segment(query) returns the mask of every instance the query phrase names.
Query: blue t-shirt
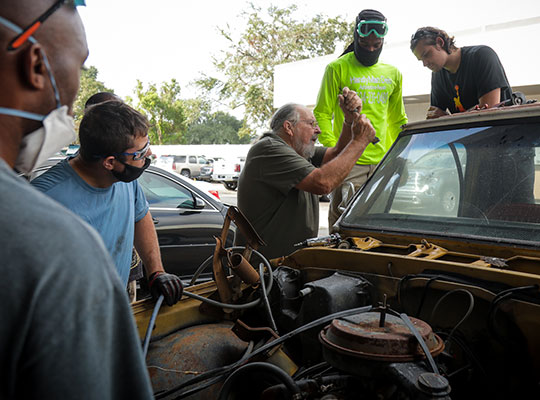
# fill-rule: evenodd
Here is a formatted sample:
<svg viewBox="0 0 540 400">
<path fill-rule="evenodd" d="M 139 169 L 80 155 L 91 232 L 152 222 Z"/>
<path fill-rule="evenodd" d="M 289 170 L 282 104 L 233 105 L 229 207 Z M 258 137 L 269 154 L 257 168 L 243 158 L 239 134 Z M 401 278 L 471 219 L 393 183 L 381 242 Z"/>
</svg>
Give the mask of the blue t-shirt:
<svg viewBox="0 0 540 400">
<path fill-rule="evenodd" d="M 143 218 L 147 213 L 149 207 L 143 192 L 137 181 L 128 183 L 118 182 L 107 188 L 95 188 L 86 183 L 73 169 L 69 164 L 69 160 L 65 159 L 31 182 L 38 189 L 74 212 L 98 231 L 114 261 L 122 282 L 127 285 L 129 274 L 134 236 L 135 223 Z"/>
</svg>

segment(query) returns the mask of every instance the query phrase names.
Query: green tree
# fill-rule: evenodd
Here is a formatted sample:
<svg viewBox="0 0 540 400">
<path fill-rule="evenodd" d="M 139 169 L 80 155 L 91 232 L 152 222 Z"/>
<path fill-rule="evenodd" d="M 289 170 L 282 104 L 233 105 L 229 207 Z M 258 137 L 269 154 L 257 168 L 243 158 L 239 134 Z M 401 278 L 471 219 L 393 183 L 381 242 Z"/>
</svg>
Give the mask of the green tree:
<svg viewBox="0 0 540 400">
<path fill-rule="evenodd" d="M 204 117 L 211 113 L 212 106 L 212 102 L 206 98 L 201 98 L 199 97 L 194 99 L 187 99 L 183 100 L 184 110 L 185 115 L 186 119 L 186 124 L 188 127 L 194 124 L 201 123 L 206 118 Z"/>
<path fill-rule="evenodd" d="M 241 14 L 247 19 L 247 26 L 238 40 L 233 39 L 233 35 L 229 26 L 219 29 L 220 34 L 230 42 L 229 49 L 222 54 L 220 58 L 214 58 L 214 66 L 227 77 L 223 80 L 208 76 L 204 76 L 195 83 L 205 91 L 214 93 L 222 101 L 228 101 L 228 105 L 233 109 L 239 106 L 245 106 L 245 118 L 241 134 L 249 133 L 250 127 L 262 127 L 271 116 L 273 111 L 273 81 L 274 67 L 279 64 L 325 55 L 334 52 L 336 43 L 342 42 L 351 37 L 352 26 L 340 17 L 332 18 L 319 14 L 307 21 L 300 21 L 294 18 L 294 13 L 298 8 L 294 5 L 281 9 L 274 6 L 269 7 L 263 16 L 260 8 L 251 3 L 249 9 Z"/>
<path fill-rule="evenodd" d="M 248 144 L 251 139 L 249 136 L 239 136 L 239 131 L 242 125 L 242 121 L 229 114 L 221 111 L 210 114 L 208 113 L 202 114 L 198 121 L 190 126 L 187 131 L 184 142 L 186 144 Z"/>
<path fill-rule="evenodd" d="M 84 113 L 84 106 L 89 97 L 99 92 L 113 92 L 113 90 L 106 87 L 105 84 L 97 79 L 98 73 L 98 69 L 93 66 L 88 67 L 83 67 L 81 74 L 80 85 L 78 93 L 73 107 L 76 126 L 78 127 Z"/>
<path fill-rule="evenodd" d="M 180 94 L 180 85 L 174 78 L 169 82 L 163 82 L 159 88 L 154 84 L 149 84 L 147 89 L 145 89 L 142 82 L 138 80 L 135 92 L 138 102 L 136 108 L 146 115 L 151 125 L 149 133 L 150 140 L 154 144 L 182 144 L 183 136 L 186 130 L 186 118 L 184 114 L 184 108 L 183 101 L 179 98 Z M 133 99 L 126 99 L 131 103 Z"/>
</svg>

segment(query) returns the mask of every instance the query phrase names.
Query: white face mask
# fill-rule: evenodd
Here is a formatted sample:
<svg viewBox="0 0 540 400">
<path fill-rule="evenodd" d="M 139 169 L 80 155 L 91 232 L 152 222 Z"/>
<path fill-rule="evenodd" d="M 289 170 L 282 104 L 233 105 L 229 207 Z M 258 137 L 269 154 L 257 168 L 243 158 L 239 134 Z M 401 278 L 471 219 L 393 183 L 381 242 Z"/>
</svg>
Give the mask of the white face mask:
<svg viewBox="0 0 540 400">
<path fill-rule="evenodd" d="M 67 114 L 68 106 L 63 106 L 50 112 L 43 121 L 42 127 L 24 136 L 22 140 L 19 153 L 15 163 L 15 169 L 20 172 L 26 174 L 38 167 L 63 147 L 73 142 L 76 137 L 73 118 Z"/>
<path fill-rule="evenodd" d="M 53 110 L 45 116 L 26 111 L 2 107 L 0 107 L 0 114 L 11 115 L 17 117 L 30 119 L 42 122 L 43 126 L 35 131 L 25 135 L 22 139 L 19 151 L 15 164 L 15 168 L 22 173 L 27 174 L 40 165 L 63 147 L 71 143 L 76 137 L 73 118 L 68 115 L 68 106 L 61 106 L 59 92 L 49 63 L 46 55 L 42 49 L 43 60 L 47 69 L 54 93 L 57 108 Z M 21 33 L 22 29 L 16 25 L 0 16 L 0 24 L 12 30 L 17 33 Z M 31 43 L 38 43 L 31 35 L 28 39 Z"/>
</svg>

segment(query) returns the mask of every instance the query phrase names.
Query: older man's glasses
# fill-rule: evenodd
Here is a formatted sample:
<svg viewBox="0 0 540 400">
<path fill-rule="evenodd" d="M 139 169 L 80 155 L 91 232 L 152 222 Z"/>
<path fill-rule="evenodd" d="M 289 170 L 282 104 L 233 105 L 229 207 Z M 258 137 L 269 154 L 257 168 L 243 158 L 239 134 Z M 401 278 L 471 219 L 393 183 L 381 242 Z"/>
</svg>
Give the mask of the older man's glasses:
<svg viewBox="0 0 540 400">
<path fill-rule="evenodd" d="M 319 128 L 319 126 L 316 120 L 308 119 L 304 120 L 300 120 L 300 122 L 303 122 L 309 125 L 314 129 Z"/>
<path fill-rule="evenodd" d="M 48 9 L 40 16 L 36 19 L 30 24 L 18 35 L 10 42 L 8 46 L 8 50 L 14 50 L 22 46 L 35 32 L 44 22 L 46 20 L 65 3 L 69 1 L 75 6 L 85 6 L 85 0 L 58 0 Z"/>
</svg>

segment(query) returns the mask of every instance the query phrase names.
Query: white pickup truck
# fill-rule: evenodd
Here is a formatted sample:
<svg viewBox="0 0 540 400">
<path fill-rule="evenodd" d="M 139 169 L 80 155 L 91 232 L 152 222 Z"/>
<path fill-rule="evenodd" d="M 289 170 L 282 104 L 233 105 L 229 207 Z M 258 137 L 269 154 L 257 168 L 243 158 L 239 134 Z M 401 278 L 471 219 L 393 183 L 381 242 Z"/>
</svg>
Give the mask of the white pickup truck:
<svg viewBox="0 0 540 400">
<path fill-rule="evenodd" d="M 232 159 L 221 159 L 214 161 L 212 179 L 214 181 L 222 182 L 227 189 L 232 190 L 236 190 L 238 185 L 238 179 L 242 169 L 245 163 L 245 157 L 239 157 Z"/>
</svg>

